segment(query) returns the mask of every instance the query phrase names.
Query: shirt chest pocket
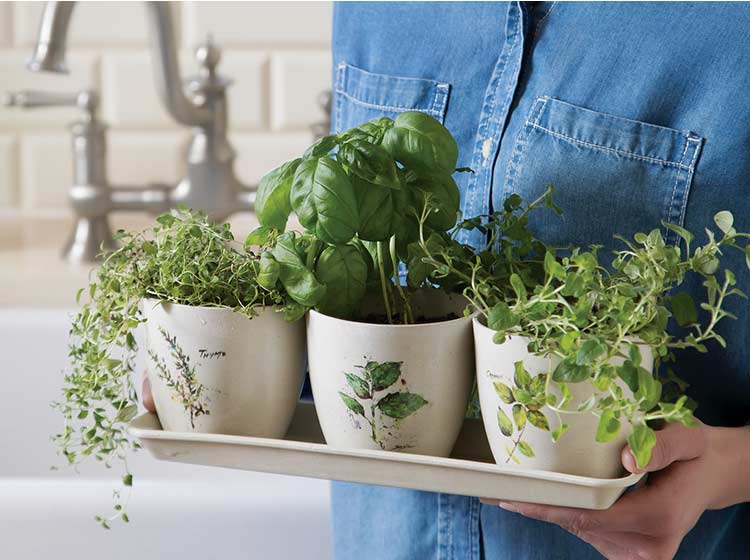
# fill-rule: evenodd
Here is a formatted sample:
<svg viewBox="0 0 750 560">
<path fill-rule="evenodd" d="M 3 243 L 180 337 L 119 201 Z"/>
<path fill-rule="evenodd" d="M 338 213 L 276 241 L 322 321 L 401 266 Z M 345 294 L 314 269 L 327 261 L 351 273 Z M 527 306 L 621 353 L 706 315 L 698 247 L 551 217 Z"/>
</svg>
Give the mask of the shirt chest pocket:
<svg viewBox="0 0 750 560">
<path fill-rule="evenodd" d="M 340 132 L 368 121 L 385 116 L 393 119 L 401 112 L 413 110 L 424 112 L 443 123 L 450 89 L 449 84 L 427 79 L 395 76 L 368 72 L 345 63 L 341 63 L 336 66 L 334 90 L 333 124 L 336 132 Z"/>
<path fill-rule="evenodd" d="M 564 212 L 562 218 L 547 212 L 538 212 L 532 219 L 532 225 L 548 243 L 559 245 L 573 244 L 585 247 L 594 243 L 611 249 L 616 243 L 612 237 L 615 233 L 628 237 L 639 231 L 647 232 L 660 226 L 668 243 L 677 243 L 677 236 L 662 226 L 662 221 L 683 225 L 687 199 L 703 139 L 690 131 L 681 131 L 593 111 L 552 98 L 540 97 L 535 100 L 524 124 L 517 136 L 503 182 L 503 198 L 514 192 L 529 201 L 538 197 L 550 182 L 556 188 L 555 200 Z"/>
</svg>

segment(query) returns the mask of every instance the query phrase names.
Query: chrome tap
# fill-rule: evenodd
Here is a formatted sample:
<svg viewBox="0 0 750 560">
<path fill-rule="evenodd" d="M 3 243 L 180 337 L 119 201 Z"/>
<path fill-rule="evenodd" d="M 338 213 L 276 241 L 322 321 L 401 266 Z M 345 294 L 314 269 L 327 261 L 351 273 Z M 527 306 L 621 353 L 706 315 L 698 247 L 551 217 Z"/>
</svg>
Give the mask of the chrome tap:
<svg viewBox="0 0 750 560">
<path fill-rule="evenodd" d="M 227 139 L 227 110 L 226 89 L 231 83 L 217 74 L 216 69 L 221 57 L 220 49 L 209 39 L 194 53 L 201 67 L 199 75 L 189 79 L 185 88 L 179 66 L 169 2 L 147 2 L 151 52 L 154 65 L 156 88 L 162 103 L 175 121 L 192 129 L 185 177 L 175 186 L 154 184 L 135 188 L 109 185 L 106 171 L 106 125 L 97 117 L 98 95 L 93 89 L 70 94 L 27 91 L 8 93 L 5 104 L 28 108 L 66 105 L 79 107 L 83 113 L 82 118 L 72 124 L 74 163 L 74 178 L 70 198 L 75 217 L 74 229 L 64 249 L 65 258 L 78 262 L 92 262 L 101 251 L 115 247 L 108 221 L 109 212 L 117 210 L 139 210 L 159 213 L 181 205 L 204 211 L 214 220 L 223 220 L 234 212 L 254 209 L 256 187 L 242 185 L 234 173 L 235 152 Z M 67 33 L 75 2 L 47 2 L 42 17 L 37 45 L 27 66 L 29 70 L 66 73 L 65 57 Z"/>
</svg>

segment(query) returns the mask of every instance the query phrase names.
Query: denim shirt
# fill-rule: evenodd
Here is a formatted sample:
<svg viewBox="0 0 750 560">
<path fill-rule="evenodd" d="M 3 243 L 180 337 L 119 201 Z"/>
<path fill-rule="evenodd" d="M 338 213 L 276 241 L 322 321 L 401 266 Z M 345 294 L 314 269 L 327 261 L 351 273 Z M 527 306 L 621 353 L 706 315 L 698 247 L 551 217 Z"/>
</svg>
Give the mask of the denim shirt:
<svg viewBox="0 0 750 560">
<path fill-rule="evenodd" d="M 679 240 L 661 225 L 664 220 L 701 233 L 720 209 L 732 210 L 738 231 L 750 229 L 750 73 L 750 6 L 725 3 L 390 3 L 339 3 L 334 10 L 334 86 L 333 127 L 339 131 L 383 115 L 392 117 L 405 110 L 420 110 L 444 122 L 459 142 L 459 165 L 473 168 L 475 174 L 457 174 L 463 215 L 469 217 L 492 210 L 511 192 L 532 200 L 552 182 L 563 217 L 540 212 L 531 221 L 536 233 L 550 244 L 617 247 L 613 234 L 628 236 L 660 227 L 670 244 Z M 407 558 L 599 558 L 593 549 L 556 527 L 481 505 L 473 498 L 340 484 L 333 488 L 335 543 L 338 557 Z M 750 421 L 750 323 L 748 301 L 735 299 L 729 308 L 738 318 L 719 327 L 729 349 L 711 345 L 708 354 L 685 352 L 679 356 L 674 370 L 690 384 L 690 395 L 700 404 L 696 413 L 705 423 L 737 427 Z M 746 504 L 705 514 L 684 541 L 677 558 L 714 559 L 750 558 L 750 506 Z M 737 274 L 738 285 L 750 292 L 750 276 L 739 252 L 727 252 L 725 264 Z M 686 285 L 696 298 L 705 297 L 699 281 Z M 478 233 L 467 233 L 463 241 L 479 244 Z"/>
</svg>

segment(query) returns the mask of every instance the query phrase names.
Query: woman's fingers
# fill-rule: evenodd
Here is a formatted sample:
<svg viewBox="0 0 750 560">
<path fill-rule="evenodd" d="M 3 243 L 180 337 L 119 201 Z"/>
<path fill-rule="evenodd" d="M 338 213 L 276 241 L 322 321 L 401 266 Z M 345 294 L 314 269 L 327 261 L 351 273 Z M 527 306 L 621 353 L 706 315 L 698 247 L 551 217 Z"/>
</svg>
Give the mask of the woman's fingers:
<svg viewBox="0 0 750 560">
<path fill-rule="evenodd" d="M 155 413 L 156 411 L 150 382 L 148 377 L 144 376 L 142 387 L 142 398 L 144 406 L 149 412 Z"/>
</svg>

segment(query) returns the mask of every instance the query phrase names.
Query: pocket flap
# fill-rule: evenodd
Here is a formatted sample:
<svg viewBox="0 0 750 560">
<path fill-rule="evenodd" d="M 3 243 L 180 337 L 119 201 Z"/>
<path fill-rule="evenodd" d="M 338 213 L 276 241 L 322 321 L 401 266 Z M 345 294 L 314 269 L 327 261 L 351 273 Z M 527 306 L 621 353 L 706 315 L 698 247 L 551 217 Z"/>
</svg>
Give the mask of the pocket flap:
<svg viewBox="0 0 750 560">
<path fill-rule="evenodd" d="M 703 139 L 691 131 L 682 131 L 607 114 L 587 109 L 550 97 L 539 97 L 535 109 L 531 113 L 527 124 L 560 139 L 597 149 L 658 164 L 683 168 L 692 168 L 693 162 L 685 156 L 689 151 L 691 156 L 693 151 L 687 149 L 691 142 L 700 143 Z"/>
<path fill-rule="evenodd" d="M 345 63 L 340 63 L 336 69 L 335 91 L 337 95 L 343 96 L 353 103 L 384 111 L 397 112 L 412 110 L 424 112 L 436 118 L 442 122 L 450 88 L 449 84 L 428 79 L 393 76 L 368 72 Z"/>
</svg>

